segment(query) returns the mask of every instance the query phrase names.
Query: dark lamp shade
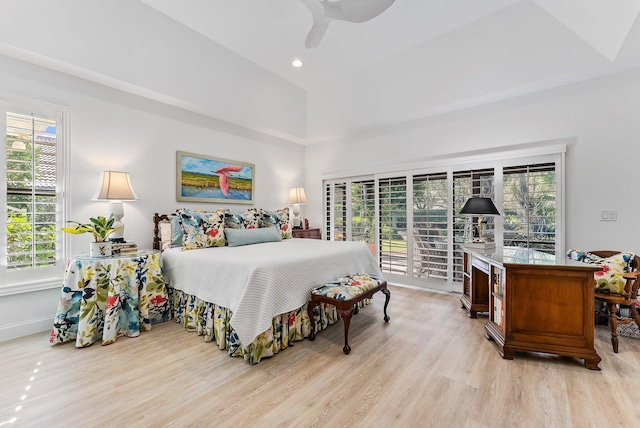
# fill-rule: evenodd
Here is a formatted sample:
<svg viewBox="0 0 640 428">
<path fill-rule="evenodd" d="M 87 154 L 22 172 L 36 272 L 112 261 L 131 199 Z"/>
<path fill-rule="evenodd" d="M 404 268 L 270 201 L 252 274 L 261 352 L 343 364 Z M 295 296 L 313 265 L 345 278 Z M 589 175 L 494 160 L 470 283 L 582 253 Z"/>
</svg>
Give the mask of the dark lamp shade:
<svg viewBox="0 0 640 428">
<path fill-rule="evenodd" d="M 459 214 L 476 215 L 500 215 L 500 214 L 493 202 L 490 198 L 480 197 L 473 197 L 469 198 L 461 210 Z"/>
</svg>

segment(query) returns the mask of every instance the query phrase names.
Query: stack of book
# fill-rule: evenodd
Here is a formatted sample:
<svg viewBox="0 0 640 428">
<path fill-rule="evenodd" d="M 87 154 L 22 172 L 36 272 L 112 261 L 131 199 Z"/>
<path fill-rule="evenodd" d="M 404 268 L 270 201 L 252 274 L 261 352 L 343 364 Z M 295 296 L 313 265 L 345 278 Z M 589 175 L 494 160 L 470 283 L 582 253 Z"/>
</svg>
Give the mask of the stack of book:
<svg viewBox="0 0 640 428">
<path fill-rule="evenodd" d="M 113 243 L 112 246 L 112 254 L 114 255 L 121 254 L 125 254 L 136 253 L 137 251 L 137 245 L 133 242 L 121 242 L 119 243 Z"/>
</svg>

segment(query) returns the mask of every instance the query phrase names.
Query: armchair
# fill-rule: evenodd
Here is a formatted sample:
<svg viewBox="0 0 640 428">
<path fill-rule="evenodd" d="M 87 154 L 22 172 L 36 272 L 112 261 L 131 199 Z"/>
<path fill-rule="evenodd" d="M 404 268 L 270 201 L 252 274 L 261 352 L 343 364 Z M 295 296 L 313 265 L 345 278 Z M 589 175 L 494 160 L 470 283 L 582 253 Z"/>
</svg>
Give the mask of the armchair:
<svg viewBox="0 0 640 428">
<path fill-rule="evenodd" d="M 596 272 L 596 281 L 595 300 L 603 303 L 603 309 L 595 311 L 597 316 L 607 316 L 611 330 L 611 341 L 614 353 L 618 353 L 618 342 L 617 325 L 635 322 L 640 330 L 640 316 L 637 311 L 637 296 L 640 283 L 638 279 L 640 275 L 640 257 L 630 254 L 633 258 L 628 260 L 627 265 L 623 270 L 621 277 L 627 280 L 619 284 L 619 289 L 613 290 L 602 283 L 598 276 L 601 272 Z M 601 258 L 601 260 L 595 259 L 587 262 L 602 264 L 604 273 L 609 272 L 610 266 L 609 261 L 616 264 L 616 257 L 623 253 L 616 251 L 612 251 L 598 250 L 587 253 Z M 617 311 L 617 305 L 625 307 L 629 307 L 630 317 L 622 317 L 618 320 Z"/>
</svg>

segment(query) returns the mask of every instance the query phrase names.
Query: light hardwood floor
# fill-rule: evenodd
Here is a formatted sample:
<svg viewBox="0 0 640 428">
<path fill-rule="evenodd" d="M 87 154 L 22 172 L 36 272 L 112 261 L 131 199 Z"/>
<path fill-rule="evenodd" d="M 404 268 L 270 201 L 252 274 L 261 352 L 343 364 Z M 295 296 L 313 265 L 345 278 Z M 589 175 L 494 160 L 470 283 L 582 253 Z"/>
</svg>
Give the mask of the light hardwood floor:
<svg viewBox="0 0 640 428">
<path fill-rule="evenodd" d="M 600 373 L 584 368 L 581 360 L 540 354 L 516 354 L 514 361 L 501 360 L 494 343 L 484 339 L 485 316 L 470 320 L 459 306 L 459 296 L 442 294 L 391 286 L 390 324 L 382 321 L 383 295 L 375 295 L 373 303 L 352 318 L 350 333 L 351 355 L 343 355 L 343 326 L 338 323 L 319 333 L 315 341 L 303 341 L 254 366 L 226 354 L 193 333 L 189 333 L 173 322 L 159 324 L 137 338 L 120 337 L 113 345 L 79 349 L 70 344 L 50 346 L 46 332 L 0 344 L 0 426 L 50 427 L 81 426 L 155 427 L 164 426 L 234 427 L 245 426 L 273 427 L 340 426 L 384 427 L 564 427 L 637 426 L 640 420 L 640 340 L 620 337 L 620 354 L 612 353 L 607 326 L 596 326 L 596 350 L 602 358 Z"/>
</svg>

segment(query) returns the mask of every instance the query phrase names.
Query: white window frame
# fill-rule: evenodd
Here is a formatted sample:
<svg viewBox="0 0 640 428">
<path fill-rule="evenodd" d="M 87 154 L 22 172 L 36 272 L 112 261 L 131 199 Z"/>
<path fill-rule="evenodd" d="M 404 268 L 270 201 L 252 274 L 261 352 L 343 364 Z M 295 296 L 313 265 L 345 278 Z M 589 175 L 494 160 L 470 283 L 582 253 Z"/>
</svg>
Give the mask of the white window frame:
<svg viewBox="0 0 640 428">
<path fill-rule="evenodd" d="M 57 164 L 56 175 L 57 218 L 56 224 L 58 229 L 65 224 L 69 210 L 69 198 L 67 197 L 69 189 L 69 109 L 65 107 L 38 101 L 15 97 L 0 96 L 0 124 L 6 139 L 6 113 L 9 112 L 56 120 L 56 160 Z M 55 265 L 48 267 L 31 268 L 16 270 L 8 270 L 6 266 L 6 213 L 4 209 L 0 219 L 0 228 L 2 232 L 0 236 L 0 296 L 9 295 L 60 287 L 66 267 L 66 262 L 69 257 L 69 236 L 58 230 L 57 236 L 56 255 Z M 6 207 L 6 172 L 0 175 L 0 206 Z M 5 168 L 6 164 L 6 151 L 3 146 L 0 155 L 0 162 Z"/>
<path fill-rule="evenodd" d="M 564 195 L 565 179 L 565 166 L 566 140 L 555 141 L 529 145 L 525 148 L 481 153 L 440 159 L 404 166 L 392 166 L 370 172 L 375 177 L 376 201 L 376 246 L 379 247 L 380 231 L 378 230 L 380 209 L 379 202 L 379 180 L 383 179 L 404 177 L 406 181 L 407 203 L 406 219 L 408 225 L 413 223 L 413 211 L 407 208 L 413 206 L 413 175 L 446 172 L 449 183 L 448 189 L 449 207 L 453 206 L 453 174 L 458 171 L 494 168 L 494 197 L 496 205 L 500 208 L 503 204 L 503 168 L 511 166 L 542 163 L 556 163 L 556 220 L 555 249 L 557 257 L 563 257 L 565 249 L 564 225 L 565 219 L 565 199 Z M 448 233 L 449 252 L 448 275 L 447 280 L 437 279 L 415 279 L 411 268 L 413 261 L 413 237 L 407 234 L 407 275 L 385 274 L 388 279 L 397 283 L 446 291 L 462 291 L 462 283 L 454 280 L 453 264 L 454 250 L 453 233 Z M 349 189 L 351 181 L 359 181 L 371 177 L 360 170 L 363 175 L 345 177 L 338 172 L 324 177 L 323 187 L 329 183 L 346 182 Z M 503 218 L 499 216 L 494 218 L 495 238 L 496 242 L 503 242 Z M 453 230 L 453 212 L 448 212 L 448 230 Z"/>
</svg>

